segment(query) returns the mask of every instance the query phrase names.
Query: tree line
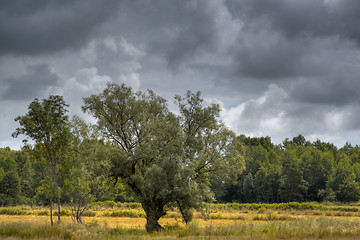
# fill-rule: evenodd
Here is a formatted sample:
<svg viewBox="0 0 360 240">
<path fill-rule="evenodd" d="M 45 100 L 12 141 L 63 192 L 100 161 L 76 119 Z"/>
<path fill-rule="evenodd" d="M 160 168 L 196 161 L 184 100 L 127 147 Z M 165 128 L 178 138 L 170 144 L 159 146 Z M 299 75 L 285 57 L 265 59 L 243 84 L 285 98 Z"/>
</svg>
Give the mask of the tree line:
<svg viewBox="0 0 360 240">
<path fill-rule="evenodd" d="M 301 135 L 296 136 L 292 140 L 286 139 L 279 145 L 274 145 L 269 137 L 250 138 L 242 135 L 237 137 L 241 143 L 241 147 L 243 148 L 245 167 L 235 183 L 213 182 L 212 186 L 217 194 L 217 200 L 221 202 L 243 202 L 250 203 L 255 202 L 268 203 L 291 202 L 306 202 L 313 201 L 322 202 L 326 201 L 353 202 L 360 200 L 360 149 L 359 145 L 353 146 L 349 143 L 338 149 L 334 144 L 317 140 L 313 142 L 308 141 Z"/>
<path fill-rule="evenodd" d="M 124 85 L 109 84 L 101 93 L 84 98 L 83 111 L 93 116 L 97 120 L 96 124 L 90 124 L 76 116 L 69 120 L 67 112 L 68 107 L 62 96 L 50 96 L 45 99 L 35 99 L 30 104 L 27 113 L 14 119 L 21 125 L 14 131 L 13 137 L 24 136 L 24 144 L 21 150 L 15 151 L 8 148 L 0 148 L 0 206 L 20 204 L 41 205 L 49 206 L 51 224 L 53 224 L 53 202 L 57 207 L 57 221 L 60 222 L 61 204 L 70 205 L 74 221 L 82 222 L 81 215 L 93 201 L 136 201 L 141 203 L 146 215 L 146 228 L 148 232 L 161 231 L 162 227 L 157 221 L 166 214 L 167 207 L 178 207 L 186 224 L 192 220 L 192 209 L 202 210 L 202 202 L 254 202 L 325 201 L 357 201 L 360 197 L 360 148 L 348 143 L 340 149 L 330 143 L 318 141 L 311 143 L 301 135 L 277 145 L 273 144 L 269 137 L 251 138 L 243 135 L 237 136 L 219 121 L 220 108 L 217 104 L 205 105 L 199 91 L 195 93 L 189 92 L 182 96 L 176 94 L 175 101 L 180 113 L 174 114 L 168 108 L 167 101 L 150 90 L 143 92 L 136 92 Z"/>
</svg>

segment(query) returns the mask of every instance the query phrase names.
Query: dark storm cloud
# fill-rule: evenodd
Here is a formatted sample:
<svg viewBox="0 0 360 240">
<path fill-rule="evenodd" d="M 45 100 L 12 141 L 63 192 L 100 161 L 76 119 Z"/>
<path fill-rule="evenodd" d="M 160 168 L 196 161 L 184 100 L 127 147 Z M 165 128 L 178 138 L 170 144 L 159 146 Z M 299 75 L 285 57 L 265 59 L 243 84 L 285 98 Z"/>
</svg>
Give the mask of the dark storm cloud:
<svg viewBox="0 0 360 240">
<path fill-rule="evenodd" d="M 252 35 L 247 39 L 241 42 L 243 45 L 239 49 L 234 60 L 235 72 L 238 75 L 260 79 L 278 79 L 295 76 L 301 74 L 302 62 L 303 55 L 306 54 L 306 49 L 301 41 L 295 42 L 290 42 L 278 35 L 266 32 L 258 35 Z"/>
<path fill-rule="evenodd" d="M 290 93 L 293 100 L 302 102 L 315 103 L 338 106 L 344 106 L 351 103 L 358 103 L 360 99 L 360 95 L 358 91 L 360 84 L 358 78 L 352 79 L 347 76 L 329 76 L 325 79 L 303 79 L 295 83 Z"/>
<path fill-rule="evenodd" d="M 209 45 L 215 40 L 213 19 L 211 15 L 207 14 L 209 13 L 203 10 L 206 5 L 206 2 L 197 2 L 200 3 L 192 7 L 189 7 L 189 11 L 193 12 L 191 21 L 188 22 L 181 31 L 178 36 L 173 42 L 171 47 L 167 55 L 168 64 L 172 69 L 176 69 L 180 65 L 191 57 L 195 55 L 198 50 Z"/>
<path fill-rule="evenodd" d="M 99 1 L 93 0 L 85 1 L 77 0 L 73 1 L 51 0 L 38 0 L 34 1 L 20 0 L 5 0 L 0 2 L 0 54 L 39 54 L 52 52 L 62 50 L 68 48 L 75 49 L 86 44 L 89 38 L 100 25 L 117 13 L 118 5 L 118 1 Z"/>
<path fill-rule="evenodd" d="M 200 55 L 204 53 L 219 54 L 227 52 L 227 49 L 237 37 L 237 35 L 240 29 L 240 23 L 233 18 L 224 4 L 224 1 L 218 1 L 211 0 L 207 1 L 189 1 L 184 5 L 186 6 L 185 10 L 189 16 L 186 22 L 179 26 L 178 30 L 171 42 L 171 45 L 166 54 L 168 64 L 172 70 L 176 70 L 184 64 L 184 63 L 189 62 L 198 55 Z"/>
<path fill-rule="evenodd" d="M 299 134 L 313 135 L 327 141 L 334 139 L 344 141 L 352 130 L 352 137 L 360 132 L 360 95 L 357 90 L 360 86 L 360 0 L 134 0 L 108 1 L 88 0 L 38 0 L 34 1 L 18 0 L 0 1 L 0 100 L 7 100 L 8 112 L 5 117 L 10 116 L 14 106 L 32 99 L 53 93 L 64 94 L 72 108 L 71 112 L 80 111 L 81 98 L 100 91 L 108 81 L 126 84 L 140 90 L 152 89 L 172 102 L 174 93 L 202 90 L 204 97 L 224 106 L 223 120 L 236 132 L 260 136 L 268 135 L 279 140 Z M 18 108 L 17 115 L 26 110 Z"/>
<path fill-rule="evenodd" d="M 348 0 L 341 1 L 285 0 L 272 1 L 254 0 L 241 0 L 237 1 L 229 1 L 228 5 L 234 17 L 238 17 L 244 24 L 239 39 L 234 60 L 234 71 L 237 76 L 244 76 L 259 79 L 279 79 L 322 74 L 321 71 L 328 71 L 322 62 L 326 62 L 330 60 L 311 61 L 320 50 L 331 52 L 342 48 L 345 42 L 355 42 L 360 43 L 360 1 Z M 338 38 L 337 44 L 325 47 L 330 39 Z M 334 57 L 333 62 L 340 61 Z"/>
<path fill-rule="evenodd" d="M 58 85 L 59 81 L 59 77 L 54 73 L 50 69 L 49 65 L 45 64 L 38 64 L 36 65 L 29 65 L 26 70 L 26 74 L 18 76 L 10 77 L 4 80 L 2 84 L 3 88 L 1 99 L 6 100 L 26 100 L 41 96 L 42 96 L 45 90 L 49 87 Z"/>
<path fill-rule="evenodd" d="M 358 23 L 360 20 L 359 10 L 360 12 L 360 2 L 357 0 L 340 0 L 328 1 L 324 0 L 320 1 L 306 0 L 280 0 L 274 1 L 252 0 L 238 0 L 234 5 L 237 11 L 241 13 L 245 21 L 249 24 L 254 21 L 270 25 L 275 29 L 283 32 L 288 37 L 299 37 L 303 35 L 322 36 L 327 36 L 340 35 L 341 37 L 355 40 L 360 43 L 360 27 Z"/>
</svg>

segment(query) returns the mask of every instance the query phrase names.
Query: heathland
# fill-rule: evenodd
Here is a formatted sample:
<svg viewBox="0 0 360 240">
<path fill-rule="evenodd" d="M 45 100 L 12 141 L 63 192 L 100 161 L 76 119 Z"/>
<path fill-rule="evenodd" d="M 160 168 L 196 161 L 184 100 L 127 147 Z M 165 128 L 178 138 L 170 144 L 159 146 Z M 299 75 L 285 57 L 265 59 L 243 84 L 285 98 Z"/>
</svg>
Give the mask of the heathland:
<svg viewBox="0 0 360 240">
<path fill-rule="evenodd" d="M 94 203 L 84 214 L 83 225 L 72 221 L 70 208 L 64 207 L 61 213 L 63 222 L 50 227 L 49 212 L 46 208 L 25 206 L 9 207 L 0 207 L 0 238 L 15 239 L 179 239 L 293 239 L 360 239 L 360 204 L 345 204 L 323 203 L 300 203 L 258 204 L 239 204 L 235 203 L 223 204 L 206 204 L 203 213 L 195 212 L 194 219 L 190 224 L 185 224 L 177 208 L 168 209 L 167 214 L 160 221 L 164 228 L 161 232 L 148 234 L 143 227 L 146 221 L 144 212 L 139 203 L 117 203 L 109 201 Z"/>
</svg>

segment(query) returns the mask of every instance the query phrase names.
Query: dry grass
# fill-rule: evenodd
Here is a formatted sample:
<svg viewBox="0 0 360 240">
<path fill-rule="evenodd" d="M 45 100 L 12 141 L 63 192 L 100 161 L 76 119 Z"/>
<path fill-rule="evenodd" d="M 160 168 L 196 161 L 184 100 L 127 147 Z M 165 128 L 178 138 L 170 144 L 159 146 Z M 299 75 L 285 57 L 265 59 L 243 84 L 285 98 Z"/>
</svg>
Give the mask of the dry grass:
<svg viewBox="0 0 360 240">
<path fill-rule="evenodd" d="M 98 206 L 92 210 L 96 216 L 83 218 L 85 225 L 74 224 L 69 216 L 62 216 L 62 224 L 49 229 L 49 216 L 38 215 L 38 213 L 47 210 L 43 208 L 34 208 L 23 206 L 11 208 L 9 212 L 17 212 L 23 215 L 0 215 L 0 239 L 6 236 L 6 240 L 31 239 L 111 239 L 117 238 L 126 239 L 179 239 L 209 239 L 211 229 L 211 239 L 244 239 L 248 240 L 257 239 L 347 239 L 351 240 L 360 239 L 360 213 L 356 210 L 358 206 L 325 207 L 322 211 L 320 207 L 305 209 L 283 208 L 269 205 L 243 208 L 237 209 L 226 206 L 213 206 L 209 207 L 210 215 L 210 220 L 205 221 L 200 213 L 196 211 L 194 221 L 187 226 L 181 221 L 180 213 L 171 208 L 166 216 L 160 220 L 160 224 L 166 228 L 164 232 L 150 235 L 146 234 L 144 228 L 146 221 L 139 206 L 135 204 L 125 205 L 103 206 Z M 122 214 L 127 214 L 133 217 L 110 217 Z M 11 232 L 7 235 L 3 233 Z M 66 213 L 66 207 L 63 212 Z M 53 220 L 56 221 L 56 215 Z"/>
</svg>

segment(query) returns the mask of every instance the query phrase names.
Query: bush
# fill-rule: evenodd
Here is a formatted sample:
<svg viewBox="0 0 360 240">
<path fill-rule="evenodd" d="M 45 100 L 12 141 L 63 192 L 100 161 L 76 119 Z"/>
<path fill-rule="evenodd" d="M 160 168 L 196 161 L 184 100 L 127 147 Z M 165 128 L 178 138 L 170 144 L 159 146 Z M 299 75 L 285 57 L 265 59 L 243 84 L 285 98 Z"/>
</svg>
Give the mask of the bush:
<svg viewBox="0 0 360 240">
<path fill-rule="evenodd" d="M 264 221 L 275 221 L 282 220 L 280 221 L 288 220 L 292 220 L 295 218 L 287 216 L 279 215 L 278 212 L 274 211 L 266 215 L 255 215 L 253 218 L 253 220 Z"/>
<path fill-rule="evenodd" d="M 82 216 L 91 217 L 95 217 L 96 216 L 96 212 L 94 211 L 84 211 L 82 214 Z"/>
<path fill-rule="evenodd" d="M 33 213 L 31 212 L 29 212 L 25 210 L 20 209 L 8 208 L 0 208 L 0 214 L 5 215 L 29 215 Z"/>
<path fill-rule="evenodd" d="M 267 209 L 266 208 L 262 206 L 263 207 L 261 207 L 257 210 L 259 214 L 260 213 L 264 213 Z"/>
<path fill-rule="evenodd" d="M 42 216 L 44 215 L 49 216 L 50 214 L 49 210 L 40 210 L 42 211 L 38 211 L 37 214 L 37 215 Z"/>
<path fill-rule="evenodd" d="M 135 218 L 140 217 L 144 217 L 146 216 L 145 213 L 141 212 L 137 212 L 130 210 L 122 210 L 118 211 L 114 211 L 110 212 L 110 211 L 104 213 L 103 216 L 110 217 L 130 217 Z"/>
<path fill-rule="evenodd" d="M 69 210 L 63 209 L 60 211 L 60 215 L 63 216 L 71 216 L 72 214 Z M 57 210 L 56 212 L 55 210 L 53 213 L 54 217 L 56 215 L 57 217 L 58 213 Z"/>
</svg>

